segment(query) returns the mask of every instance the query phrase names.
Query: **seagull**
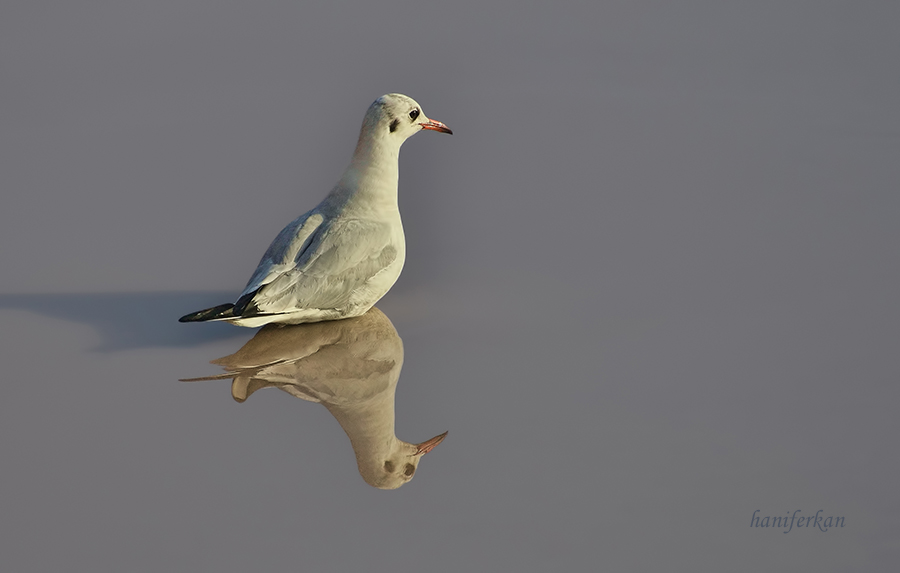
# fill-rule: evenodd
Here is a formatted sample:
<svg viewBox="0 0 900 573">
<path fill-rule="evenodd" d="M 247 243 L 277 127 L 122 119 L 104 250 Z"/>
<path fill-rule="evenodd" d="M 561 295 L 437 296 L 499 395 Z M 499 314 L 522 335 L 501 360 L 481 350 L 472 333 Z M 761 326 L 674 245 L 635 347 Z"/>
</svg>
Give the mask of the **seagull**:
<svg viewBox="0 0 900 573">
<path fill-rule="evenodd" d="M 321 203 L 286 226 L 270 245 L 237 301 L 198 311 L 181 317 L 180 322 L 226 321 L 239 326 L 256 327 L 271 323 L 296 324 L 341 319 L 362 315 L 387 293 L 399 277 L 405 260 L 405 240 L 398 205 L 399 151 L 406 139 L 422 130 L 453 134 L 446 125 L 425 116 L 420 105 L 409 96 L 393 93 L 379 97 L 367 110 L 351 162 L 336 185 Z"/>
<path fill-rule="evenodd" d="M 417 472 L 422 456 L 432 450 L 446 438 L 447 431 L 421 443 L 410 443 L 397 438 L 395 431 L 395 395 L 403 360 L 403 343 L 391 321 L 376 307 L 363 315 L 345 320 L 296 325 L 268 325 L 258 331 L 254 337 L 235 353 L 212 361 L 226 369 L 225 373 L 206 377 L 181 379 L 185 382 L 232 379 L 232 396 L 239 404 L 260 389 L 274 387 L 301 399 L 323 404 L 339 423 L 350 440 L 360 474 L 367 483 L 380 489 L 395 489 L 409 482 Z"/>
</svg>

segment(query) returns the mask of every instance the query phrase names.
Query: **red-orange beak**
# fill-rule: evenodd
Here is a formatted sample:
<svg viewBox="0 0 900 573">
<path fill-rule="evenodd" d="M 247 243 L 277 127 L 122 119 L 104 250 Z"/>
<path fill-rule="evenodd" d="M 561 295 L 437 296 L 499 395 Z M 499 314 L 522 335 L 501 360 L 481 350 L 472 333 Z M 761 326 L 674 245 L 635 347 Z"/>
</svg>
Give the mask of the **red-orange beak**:
<svg viewBox="0 0 900 573">
<path fill-rule="evenodd" d="M 417 449 L 416 453 L 413 455 L 423 455 L 429 452 L 433 449 L 444 440 L 448 433 L 449 432 L 445 432 L 435 437 L 416 445 Z"/>
<path fill-rule="evenodd" d="M 451 134 L 453 133 L 446 125 L 438 121 L 433 120 L 429 120 L 426 122 L 422 122 L 418 124 L 424 129 L 432 130 L 444 133 Z"/>
</svg>

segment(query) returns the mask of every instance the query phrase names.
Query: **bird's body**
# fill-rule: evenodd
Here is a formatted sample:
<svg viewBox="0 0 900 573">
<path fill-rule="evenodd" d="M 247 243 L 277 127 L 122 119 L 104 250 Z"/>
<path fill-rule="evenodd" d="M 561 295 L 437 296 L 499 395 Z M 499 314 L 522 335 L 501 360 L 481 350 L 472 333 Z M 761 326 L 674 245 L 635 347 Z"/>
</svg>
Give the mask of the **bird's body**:
<svg viewBox="0 0 900 573">
<path fill-rule="evenodd" d="M 192 313 L 181 318 L 182 322 L 218 320 L 249 327 L 273 323 L 295 324 L 347 318 L 364 314 L 394 285 L 405 262 L 405 241 L 398 204 L 399 150 L 405 139 L 423 129 L 452 133 L 445 125 L 426 118 L 415 101 L 400 94 L 388 94 L 375 101 L 367 111 L 353 159 L 338 183 L 321 203 L 286 226 L 270 245 L 244 290 L 235 302 Z"/>
</svg>

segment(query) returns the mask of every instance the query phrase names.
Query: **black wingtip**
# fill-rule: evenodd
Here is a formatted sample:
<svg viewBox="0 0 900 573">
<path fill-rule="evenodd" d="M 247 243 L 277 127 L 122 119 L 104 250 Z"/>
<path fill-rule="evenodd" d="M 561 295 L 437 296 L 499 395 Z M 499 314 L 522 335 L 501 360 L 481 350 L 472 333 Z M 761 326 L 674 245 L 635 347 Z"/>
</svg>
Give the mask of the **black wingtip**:
<svg viewBox="0 0 900 573">
<path fill-rule="evenodd" d="M 237 316 L 243 316 L 245 311 L 262 287 L 255 289 L 255 290 L 241 296 L 233 306 L 232 313 Z"/>
<path fill-rule="evenodd" d="M 234 305 L 230 303 L 226 303 L 218 306 L 188 314 L 178 319 L 178 321 L 183 323 L 192 322 L 200 322 L 229 317 L 234 316 L 233 311 Z"/>
</svg>

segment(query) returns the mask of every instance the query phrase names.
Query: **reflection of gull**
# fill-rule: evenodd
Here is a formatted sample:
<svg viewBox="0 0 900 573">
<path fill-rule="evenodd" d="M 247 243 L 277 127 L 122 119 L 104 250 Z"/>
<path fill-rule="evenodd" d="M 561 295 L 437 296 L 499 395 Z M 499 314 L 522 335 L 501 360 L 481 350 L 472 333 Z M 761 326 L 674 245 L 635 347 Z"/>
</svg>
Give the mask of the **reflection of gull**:
<svg viewBox="0 0 900 573">
<path fill-rule="evenodd" d="M 237 301 L 192 313 L 181 318 L 182 322 L 222 320 L 242 326 L 255 327 L 270 323 L 305 323 L 359 316 L 373 306 L 391 287 L 399 276 L 405 260 L 405 241 L 397 200 L 400 147 L 407 138 L 424 129 L 452 133 L 444 124 L 427 118 L 414 100 L 401 94 L 387 94 L 377 99 L 368 109 L 351 163 L 336 186 L 317 207 L 299 217 L 282 230 L 269 247 Z"/>
<path fill-rule="evenodd" d="M 241 403 L 257 390 L 268 387 L 277 387 L 294 396 L 324 405 L 338 421 L 350 439 L 362 477 L 371 485 L 383 489 L 394 489 L 406 483 L 413 477 L 422 454 L 429 452 L 445 438 L 447 432 L 419 444 L 413 444 L 397 439 L 394 430 L 394 399 L 403 359 L 402 341 L 390 321 L 380 310 L 374 308 L 362 316 L 345 320 L 283 327 L 272 325 L 263 328 L 235 354 L 212 361 L 227 370 L 226 374 L 184 380 L 189 381 L 233 378 L 232 396 Z"/>
</svg>

